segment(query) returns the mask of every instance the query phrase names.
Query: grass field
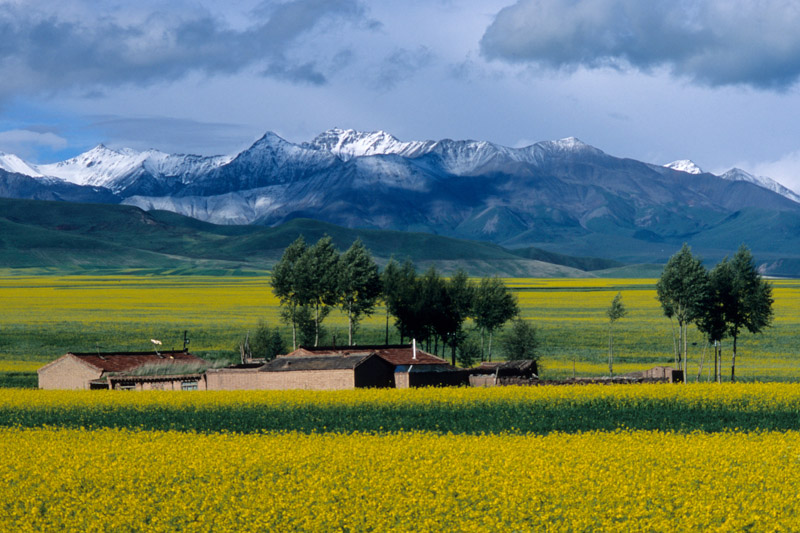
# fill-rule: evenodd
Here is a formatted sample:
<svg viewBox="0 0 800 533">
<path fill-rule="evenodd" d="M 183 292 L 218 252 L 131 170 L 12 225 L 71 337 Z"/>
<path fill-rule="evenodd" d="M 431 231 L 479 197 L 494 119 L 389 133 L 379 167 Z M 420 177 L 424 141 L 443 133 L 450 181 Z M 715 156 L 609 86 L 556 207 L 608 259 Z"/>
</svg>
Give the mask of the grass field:
<svg viewBox="0 0 800 533">
<path fill-rule="evenodd" d="M 253 331 L 260 319 L 278 325 L 279 308 L 266 276 L 163 276 L 107 275 L 101 276 L 17 275 L 7 270 L 0 278 L 0 382 L 15 386 L 34 384 L 33 370 L 68 351 L 149 350 L 151 338 L 162 340 L 165 348 L 181 348 L 184 329 L 188 331 L 193 352 L 211 359 L 235 357 L 237 344 L 247 331 Z M 607 373 L 608 324 L 604 312 L 619 290 L 630 313 L 614 325 L 615 373 L 620 373 L 673 363 L 673 325 L 662 314 L 655 296 L 654 280 L 630 279 L 507 279 L 507 283 L 517 295 L 523 316 L 538 326 L 541 343 L 543 377 L 554 378 L 576 375 L 601 375 Z M 743 380 L 800 380 L 797 331 L 800 326 L 800 281 L 774 281 L 775 323 L 765 334 L 741 336 L 736 378 Z M 690 347 L 689 380 L 696 380 L 705 351 L 701 380 L 709 377 L 713 365 L 700 333 L 690 328 L 691 341 L 698 345 Z M 381 308 L 363 324 L 355 339 L 362 344 L 384 342 L 385 311 Z M 327 341 L 346 339 L 346 319 L 336 310 L 326 319 Z M 729 342 L 724 343 L 725 374 L 729 373 Z M 390 342 L 398 342 L 397 332 L 391 327 Z M 282 325 L 287 340 L 290 331 Z"/>
</svg>

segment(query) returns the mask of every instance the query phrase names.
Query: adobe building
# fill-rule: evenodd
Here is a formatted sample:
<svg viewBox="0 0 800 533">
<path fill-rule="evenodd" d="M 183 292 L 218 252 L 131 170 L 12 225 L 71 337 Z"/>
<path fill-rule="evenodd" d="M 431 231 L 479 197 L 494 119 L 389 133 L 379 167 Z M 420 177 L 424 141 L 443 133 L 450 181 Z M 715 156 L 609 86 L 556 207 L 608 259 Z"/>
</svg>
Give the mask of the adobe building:
<svg viewBox="0 0 800 533">
<path fill-rule="evenodd" d="M 327 356 L 346 355 L 357 352 L 371 351 L 392 366 L 393 380 L 393 386 L 397 388 L 432 386 L 462 385 L 468 383 L 468 374 L 451 365 L 445 360 L 417 348 L 411 344 L 406 345 L 367 345 L 343 347 L 301 347 L 283 357 L 288 358 L 315 356 Z"/>
<path fill-rule="evenodd" d="M 116 352 L 106 353 L 98 352 L 84 353 L 70 352 L 37 370 L 40 389 L 74 389 L 165 390 L 204 390 L 206 386 L 204 376 L 200 370 L 209 364 L 204 360 L 184 351 L 166 351 L 150 352 Z"/>
<path fill-rule="evenodd" d="M 393 366 L 372 352 L 362 350 L 344 354 L 280 356 L 262 365 L 236 365 L 226 368 L 210 369 L 206 372 L 207 386 L 209 390 L 288 390 L 292 389 L 315 390 L 338 390 L 368 387 L 393 387 Z"/>
</svg>

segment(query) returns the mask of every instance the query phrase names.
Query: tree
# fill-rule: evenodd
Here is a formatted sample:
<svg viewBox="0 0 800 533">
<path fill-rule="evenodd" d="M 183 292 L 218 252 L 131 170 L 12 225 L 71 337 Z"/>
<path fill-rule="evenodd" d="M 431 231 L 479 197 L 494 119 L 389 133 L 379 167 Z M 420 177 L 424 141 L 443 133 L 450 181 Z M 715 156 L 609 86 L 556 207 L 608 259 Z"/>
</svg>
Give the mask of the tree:
<svg viewBox="0 0 800 533">
<path fill-rule="evenodd" d="M 318 346 L 320 337 L 320 325 L 329 311 L 330 307 L 336 305 L 338 299 L 338 282 L 339 256 L 329 236 L 325 236 L 312 246 L 306 249 L 294 265 L 296 288 L 300 305 L 309 306 L 313 309 L 315 330 L 314 346 Z"/>
<path fill-rule="evenodd" d="M 666 316 L 677 320 L 679 328 L 679 337 L 678 364 L 686 377 L 688 348 L 687 330 L 689 324 L 694 322 L 700 316 L 708 287 L 708 274 L 699 259 L 693 256 L 689 247 L 685 242 L 680 251 L 673 255 L 669 260 L 656 286 L 658 299 Z"/>
<path fill-rule="evenodd" d="M 326 335 L 326 328 L 321 324 L 316 324 L 314 311 L 308 306 L 303 306 L 298 308 L 296 313 L 298 340 L 300 346 L 312 346 L 317 339 L 324 339 Z M 320 315 L 322 319 L 326 318 L 330 310 L 330 307 L 325 307 L 320 310 Z"/>
<path fill-rule="evenodd" d="M 758 333 L 771 325 L 773 314 L 772 306 L 773 302 L 771 285 L 763 279 L 757 270 L 752 254 L 746 246 L 742 245 L 729 263 L 731 274 L 730 294 L 723 300 L 724 317 L 728 326 L 728 330 L 733 342 L 731 364 L 731 381 L 735 383 L 735 369 L 737 350 L 737 340 L 742 331 L 746 330 L 752 333 Z"/>
<path fill-rule="evenodd" d="M 297 349 L 297 325 L 296 314 L 298 307 L 302 305 L 302 296 L 299 290 L 299 285 L 297 265 L 307 250 L 305 241 L 302 235 L 285 249 L 281 258 L 273 267 L 271 281 L 273 292 L 279 300 L 283 310 L 282 316 L 286 322 L 290 323 L 292 327 L 292 341 L 293 349 Z"/>
<path fill-rule="evenodd" d="M 515 297 L 498 277 L 492 278 L 482 278 L 475 290 L 473 307 L 472 311 L 476 326 L 480 329 L 481 335 L 481 359 L 484 359 L 484 344 L 485 336 L 488 332 L 488 360 L 491 361 L 493 332 L 518 314 L 518 305 Z"/>
<path fill-rule="evenodd" d="M 381 280 L 378 272 L 378 268 L 370 254 L 358 238 L 347 251 L 341 256 L 338 269 L 339 277 L 338 282 L 339 304 L 348 317 L 348 344 L 352 346 L 354 331 L 363 316 L 370 316 L 381 293 Z"/>
<path fill-rule="evenodd" d="M 407 259 L 400 267 L 392 258 L 382 274 L 383 296 L 388 312 L 395 317 L 395 324 L 400 334 L 401 345 L 405 337 L 414 338 L 421 340 L 418 336 L 420 319 L 419 310 L 419 283 L 413 263 Z M 387 331 L 387 345 L 388 343 L 388 329 Z"/>
<path fill-rule="evenodd" d="M 473 309 L 475 288 L 464 271 L 459 268 L 445 284 L 445 293 L 446 301 L 443 307 L 444 316 L 441 322 L 444 326 L 442 330 L 443 338 L 448 340 L 451 346 L 452 364 L 456 365 L 456 351 L 458 344 L 464 339 L 463 325 Z"/>
<path fill-rule="evenodd" d="M 520 318 L 518 318 L 513 321 L 509 330 L 501 340 L 501 346 L 505 355 L 508 360 L 531 360 L 538 361 L 539 357 L 538 350 L 539 343 L 535 327 L 530 323 Z"/>
<path fill-rule="evenodd" d="M 709 275 L 709 283 L 701 313 L 697 320 L 697 327 L 706 337 L 709 343 L 714 346 L 714 378 L 717 382 L 721 381 L 721 359 L 722 355 L 721 342 L 727 334 L 727 324 L 725 318 L 725 303 L 731 293 L 733 275 L 727 258 L 712 269 Z"/>
<path fill-rule="evenodd" d="M 446 309 L 449 305 L 449 298 L 446 288 L 445 281 L 433 265 L 418 280 L 417 290 L 411 295 L 414 303 L 412 307 L 415 318 L 414 325 L 414 339 L 426 342 L 426 349 L 430 350 L 431 339 L 434 343 L 433 352 L 438 355 L 438 347 L 440 339 L 444 340 L 444 336 L 450 329 L 450 325 L 445 323 L 447 319 Z"/>
<path fill-rule="evenodd" d="M 477 342 L 472 339 L 465 339 L 460 344 L 458 350 L 458 355 L 457 359 L 460 365 L 465 368 L 471 367 L 478 359 L 481 356 L 480 347 Z"/>
<path fill-rule="evenodd" d="M 278 355 L 285 353 L 285 343 L 279 332 L 278 328 L 272 328 L 265 321 L 260 321 L 254 334 L 249 341 L 249 346 L 252 356 L 258 358 L 263 358 L 267 360 L 272 360 Z"/>
<path fill-rule="evenodd" d="M 606 314 L 609 320 L 609 374 L 613 376 L 613 338 L 612 334 L 613 324 L 618 320 L 626 316 L 627 314 L 627 310 L 622 302 L 622 297 L 619 291 L 613 299 L 609 307 L 606 311 Z"/>
</svg>

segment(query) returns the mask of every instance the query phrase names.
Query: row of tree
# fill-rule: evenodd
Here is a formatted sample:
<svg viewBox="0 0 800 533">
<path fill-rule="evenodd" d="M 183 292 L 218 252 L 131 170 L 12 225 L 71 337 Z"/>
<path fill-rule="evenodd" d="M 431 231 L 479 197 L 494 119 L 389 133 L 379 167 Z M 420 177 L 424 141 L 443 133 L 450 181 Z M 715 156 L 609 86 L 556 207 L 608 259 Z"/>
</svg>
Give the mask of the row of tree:
<svg viewBox="0 0 800 533">
<path fill-rule="evenodd" d="M 751 253 L 743 244 L 731 259 L 726 258 L 709 271 L 702 264 L 701 260 L 693 255 L 685 243 L 680 251 L 670 258 L 657 284 L 657 294 L 665 315 L 676 320 L 678 324 L 678 334 L 676 351 L 677 364 L 686 377 L 688 348 L 687 329 L 693 322 L 715 348 L 715 380 L 721 381 L 721 341 L 729 336 L 732 340 L 731 381 L 735 381 L 735 369 L 738 339 L 742 332 L 758 333 L 771 325 L 773 314 L 772 306 L 773 302 L 771 285 L 761 278 Z"/>
<path fill-rule="evenodd" d="M 457 347 L 467 338 L 463 323 L 470 317 L 480 332 L 481 341 L 480 350 L 481 358 L 491 360 L 492 340 L 495 331 L 518 314 L 518 306 L 515 298 L 499 278 L 483 278 L 477 283 L 472 282 L 463 270 L 459 270 L 448 279 L 443 278 L 433 266 L 423 274 L 418 276 L 412 263 L 408 260 L 400 266 L 392 259 L 382 273 L 383 295 L 387 312 L 387 336 L 389 314 L 395 317 L 395 325 L 400 333 L 401 343 L 406 338 L 413 338 L 426 344 L 428 350 L 433 343 L 433 352 L 438 353 L 439 343 L 450 347 L 453 364 L 455 364 Z"/>
<path fill-rule="evenodd" d="M 462 270 L 445 280 L 433 266 L 420 276 L 410 261 L 400 264 L 391 259 L 381 274 L 371 255 L 358 239 L 345 253 L 339 254 L 327 235 L 309 247 L 302 236 L 287 247 L 273 270 L 271 281 L 274 293 L 280 300 L 283 318 L 292 328 L 292 343 L 295 348 L 306 324 L 313 323 L 315 346 L 319 344 L 322 323 L 332 308 L 339 307 L 348 319 L 348 344 L 352 345 L 358 325 L 363 318 L 372 314 L 379 301 L 384 301 L 386 309 L 386 343 L 389 337 L 389 317 L 393 316 L 402 341 L 413 338 L 438 352 L 439 343 L 451 347 L 454 365 L 457 347 L 465 339 L 464 322 L 471 317 L 481 334 L 480 354 L 485 359 L 487 351 L 490 359 L 493 334 L 506 322 L 518 314 L 517 301 L 499 278 L 484 278 L 475 284 Z"/>
</svg>

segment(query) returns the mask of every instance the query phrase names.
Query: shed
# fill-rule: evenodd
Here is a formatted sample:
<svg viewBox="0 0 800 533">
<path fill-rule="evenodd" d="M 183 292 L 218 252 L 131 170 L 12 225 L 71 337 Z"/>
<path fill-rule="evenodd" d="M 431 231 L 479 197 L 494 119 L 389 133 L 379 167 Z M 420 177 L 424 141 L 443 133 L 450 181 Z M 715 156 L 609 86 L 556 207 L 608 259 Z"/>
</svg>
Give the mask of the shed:
<svg viewBox="0 0 800 533">
<path fill-rule="evenodd" d="M 37 370 L 40 389 L 86 389 L 109 388 L 116 382 L 122 389 L 123 376 L 130 380 L 138 380 L 144 383 L 146 378 L 157 377 L 144 375 L 136 376 L 131 374 L 148 367 L 164 369 L 157 378 L 162 379 L 168 375 L 187 374 L 198 375 L 198 368 L 209 364 L 204 360 L 184 351 L 166 351 L 150 352 L 69 352 Z M 181 372 L 189 367 L 195 368 L 193 372 Z M 139 389 L 146 388 L 140 385 Z"/>
</svg>

